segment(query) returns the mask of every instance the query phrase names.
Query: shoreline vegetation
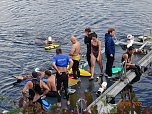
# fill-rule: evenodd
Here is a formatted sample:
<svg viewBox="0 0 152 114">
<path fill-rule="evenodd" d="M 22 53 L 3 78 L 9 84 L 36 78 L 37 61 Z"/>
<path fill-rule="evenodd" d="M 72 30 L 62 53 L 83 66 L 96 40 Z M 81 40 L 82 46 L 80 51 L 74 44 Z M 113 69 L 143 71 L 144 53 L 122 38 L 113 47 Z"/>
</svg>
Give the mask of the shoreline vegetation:
<svg viewBox="0 0 152 114">
<path fill-rule="evenodd" d="M 42 109 L 40 104 L 39 103 L 35 104 L 32 103 L 22 97 L 16 103 L 13 99 L 6 97 L 0 96 L 0 102 L 6 102 L 6 101 L 10 103 L 13 107 L 13 109 L 11 110 L 0 111 L 0 114 L 98 114 L 97 105 L 91 107 L 91 113 L 87 111 L 84 110 L 86 109 L 78 109 L 77 102 L 79 100 L 78 97 L 78 93 L 73 93 L 75 94 L 70 95 L 70 99 L 71 103 L 70 107 L 73 107 L 71 108 L 58 108 L 56 104 L 52 105 L 50 109 L 47 111 L 46 111 Z M 117 107 L 112 109 L 109 114 L 120 114 L 124 113 L 128 114 L 135 111 L 139 114 L 150 114 L 150 106 L 142 107 L 141 104 L 138 106 L 132 104 L 135 104 L 137 101 L 138 105 L 140 103 L 134 92 L 131 93 L 132 100 L 123 100 L 123 99 L 118 102 Z M 85 91 L 84 96 L 86 103 L 86 107 L 90 105 L 93 100 L 93 96 L 91 92 L 86 92 Z M 122 97 L 126 95 L 123 93 L 120 94 L 121 98 Z M 103 105 L 107 106 L 108 103 L 107 103 L 105 99 L 105 104 Z"/>
</svg>

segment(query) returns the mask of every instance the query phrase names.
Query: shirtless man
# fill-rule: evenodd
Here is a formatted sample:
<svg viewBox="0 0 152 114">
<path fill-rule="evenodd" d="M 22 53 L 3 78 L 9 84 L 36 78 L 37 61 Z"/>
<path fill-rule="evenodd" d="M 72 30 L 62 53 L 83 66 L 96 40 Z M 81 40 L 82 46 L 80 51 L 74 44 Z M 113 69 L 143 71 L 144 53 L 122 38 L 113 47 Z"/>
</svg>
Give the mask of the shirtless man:
<svg viewBox="0 0 152 114">
<path fill-rule="evenodd" d="M 55 55 L 52 59 L 52 65 L 56 71 L 57 86 L 57 90 L 58 96 L 57 94 L 58 104 L 57 102 L 58 107 L 61 107 L 61 90 L 62 84 L 63 84 L 65 92 L 65 94 L 67 101 L 67 105 L 69 105 L 70 104 L 68 92 L 68 70 L 71 69 L 72 65 L 73 65 L 73 61 L 72 60 L 69 56 L 62 54 L 62 50 L 59 48 L 57 48 L 56 51 L 56 57 Z M 69 69 L 67 69 L 68 63 L 69 65 Z"/>
<path fill-rule="evenodd" d="M 77 40 L 76 37 L 72 36 L 70 40 L 73 45 L 72 46 L 71 50 L 69 54 L 71 56 L 74 63 L 73 64 L 72 69 L 74 77 L 74 79 L 79 79 L 80 80 L 79 76 L 80 77 L 79 65 L 80 57 L 80 53 L 79 55 L 80 51 L 80 44 Z"/>
<path fill-rule="evenodd" d="M 47 79 L 46 83 L 50 90 L 51 91 L 56 91 L 56 85 L 55 76 L 51 75 L 51 71 L 50 70 L 46 70 L 45 73 L 45 75 Z"/>
<path fill-rule="evenodd" d="M 48 94 L 45 96 L 52 97 L 56 97 L 57 93 L 56 84 L 56 80 L 55 76 L 51 75 L 51 71 L 50 70 L 46 70 L 45 72 L 45 76 L 47 79 L 46 83 L 50 90 Z"/>
</svg>

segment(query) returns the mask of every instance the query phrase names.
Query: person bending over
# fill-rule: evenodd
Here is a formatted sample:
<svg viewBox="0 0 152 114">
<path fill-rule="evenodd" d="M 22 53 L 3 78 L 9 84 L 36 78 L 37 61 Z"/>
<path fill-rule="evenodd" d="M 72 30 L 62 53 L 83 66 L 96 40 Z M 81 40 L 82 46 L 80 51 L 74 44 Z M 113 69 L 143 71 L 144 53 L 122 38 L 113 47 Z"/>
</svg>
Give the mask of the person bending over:
<svg viewBox="0 0 152 114">
<path fill-rule="evenodd" d="M 25 97 L 27 97 L 26 92 L 26 90 L 29 90 L 29 97 L 28 95 L 30 101 L 31 100 L 34 102 L 39 102 L 42 106 L 42 102 L 41 97 L 44 97 L 49 91 L 49 89 L 47 85 L 41 80 L 40 79 L 37 72 L 33 71 L 32 74 L 32 81 L 27 82 L 25 86 L 23 87 L 22 91 L 22 95 Z M 43 92 L 42 89 L 46 90 Z"/>
<path fill-rule="evenodd" d="M 126 70 L 134 69 L 133 70 L 135 71 L 136 77 L 131 81 L 134 82 L 141 80 L 140 79 L 141 74 L 142 76 L 142 72 L 139 66 L 133 63 L 132 58 L 133 60 L 133 55 L 135 51 L 135 48 L 132 46 L 130 46 L 127 50 L 127 52 L 122 55 L 121 63 L 122 62 L 126 61 L 125 62 Z"/>
</svg>

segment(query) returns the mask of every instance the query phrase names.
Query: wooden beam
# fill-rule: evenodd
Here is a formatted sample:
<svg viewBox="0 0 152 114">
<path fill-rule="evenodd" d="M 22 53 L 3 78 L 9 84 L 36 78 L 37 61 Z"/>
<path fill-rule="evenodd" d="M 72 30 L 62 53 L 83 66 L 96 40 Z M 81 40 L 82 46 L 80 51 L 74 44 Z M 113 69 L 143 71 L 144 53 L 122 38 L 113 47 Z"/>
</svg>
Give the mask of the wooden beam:
<svg viewBox="0 0 152 114">
<path fill-rule="evenodd" d="M 124 80 L 125 81 L 117 81 L 111 86 L 100 96 L 85 109 L 88 110 L 90 112 L 91 112 L 90 110 L 92 106 L 97 105 L 98 109 L 97 107 L 98 113 L 104 113 L 101 111 L 105 110 L 103 111 L 107 111 L 105 113 L 109 113 L 110 111 L 114 106 L 115 105 L 110 104 L 106 105 L 109 107 L 105 107 L 105 101 L 107 96 L 115 97 L 116 95 L 122 91 L 125 86 L 126 88 L 126 85 L 132 81 L 136 76 L 134 72 L 128 71 Z M 152 60 L 152 49 L 148 54 L 143 57 L 138 63 L 140 66 L 147 66 Z"/>
</svg>

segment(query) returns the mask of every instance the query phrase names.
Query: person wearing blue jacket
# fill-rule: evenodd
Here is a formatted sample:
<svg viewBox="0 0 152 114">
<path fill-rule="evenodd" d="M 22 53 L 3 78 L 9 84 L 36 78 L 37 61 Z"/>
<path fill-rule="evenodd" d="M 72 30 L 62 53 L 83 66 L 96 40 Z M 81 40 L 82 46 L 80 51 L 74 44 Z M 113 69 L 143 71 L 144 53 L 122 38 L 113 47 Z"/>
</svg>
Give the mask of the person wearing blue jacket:
<svg viewBox="0 0 152 114">
<path fill-rule="evenodd" d="M 108 31 L 109 32 L 105 34 L 105 52 L 107 60 L 106 67 L 106 76 L 107 74 L 109 78 L 110 77 L 112 76 L 112 68 L 114 60 L 115 54 L 115 44 L 113 38 L 113 37 L 115 33 L 115 29 L 113 28 L 109 28 Z"/>
</svg>

